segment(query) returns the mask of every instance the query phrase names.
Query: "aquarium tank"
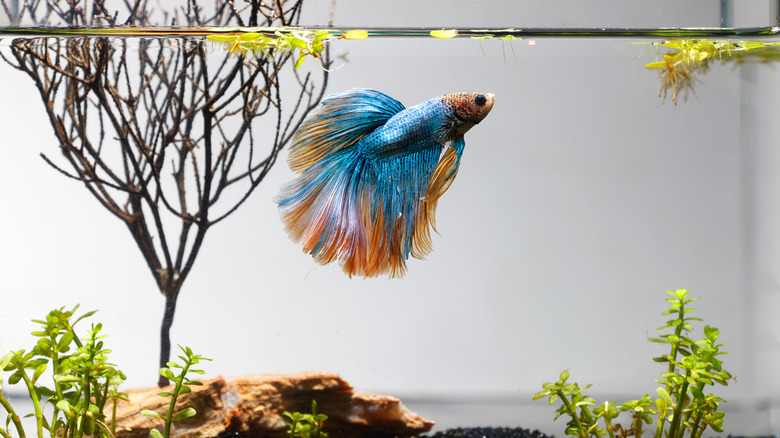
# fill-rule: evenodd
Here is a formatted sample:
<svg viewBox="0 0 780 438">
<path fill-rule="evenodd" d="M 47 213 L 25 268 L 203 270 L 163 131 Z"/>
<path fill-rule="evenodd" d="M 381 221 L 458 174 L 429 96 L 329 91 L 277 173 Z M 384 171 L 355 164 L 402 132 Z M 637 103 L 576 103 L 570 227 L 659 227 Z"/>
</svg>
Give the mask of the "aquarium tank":
<svg viewBox="0 0 780 438">
<path fill-rule="evenodd" d="M 36 410 L 23 375 L 69 388 L 68 375 L 103 361 L 78 355 L 110 348 L 108 362 L 125 376 L 120 392 L 181 382 L 164 390 L 161 403 L 213 383 L 250 376 L 322 372 L 339 376 L 355 391 L 392 397 L 430 423 L 420 434 L 430 436 L 457 428 L 522 429 L 558 436 L 581 433 L 590 416 L 600 418 L 590 436 L 637 436 L 635 399 L 644 405 L 644 437 L 675 426 L 703 436 L 776 436 L 780 431 L 780 139 L 777 120 L 780 97 L 780 7 L 777 1 L 535 1 L 181 0 L 166 2 L 95 0 L 0 0 L 0 353 L 5 371 L 0 393 L 21 417 Z M 295 411 L 277 417 L 273 436 L 340 436 L 334 404 L 307 391 Z M 33 351 L 49 311 L 78 307 L 72 318 L 93 310 L 61 344 L 59 354 L 75 358 L 58 368 L 31 357 L 17 369 L 8 352 Z M 96 393 L 87 391 L 85 410 L 57 426 L 22 417 L 28 436 L 130 433 L 105 427 Z M 41 410 L 70 415 L 56 391 L 42 392 Z M 200 357 L 184 379 L 174 365 Z M 184 422 L 209 413 L 198 407 L 175 418 Z M 21 436 L 11 415 L 1 435 Z M 397 435 L 379 424 L 362 436 Z M 150 417 L 163 437 L 165 413 Z M 571 418 L 563 401 L 580 403 Z"/>
</svg>

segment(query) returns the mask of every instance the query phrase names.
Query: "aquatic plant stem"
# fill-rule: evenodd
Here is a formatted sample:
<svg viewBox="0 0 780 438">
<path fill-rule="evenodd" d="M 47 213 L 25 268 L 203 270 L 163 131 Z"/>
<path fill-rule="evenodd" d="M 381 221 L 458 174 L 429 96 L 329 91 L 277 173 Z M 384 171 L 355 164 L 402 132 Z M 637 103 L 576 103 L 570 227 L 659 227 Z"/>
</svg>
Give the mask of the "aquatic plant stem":
<svg viewBox="0 0 780 438">
<path fill-rule="evenodd" d="M 674 340 L 671 344 L 671 348 L 668 371 L 671 375 L 675 371 L 680 344 L 680 341 L 685 324 L 685 295 L 678 297 L 678 316 L 674 334 Z M 688 383 L 686 380 L 677 396 L 677 402 L 673 415 L 672 424 L 669 429 L 668 436 L 673 438 L 677 436 L 677 429 L 680 423 L 684 399 L 687 393 Z M 671 380 L 667 380 L 666 390 L 671 395 L 673 391 L 673 386 Z M 663 418 L 659 418 L 659 422 L 663 423 Z"/>
<path fill-rule="evenodd" d="M 13 422 L 18 434 L 19 434 L 19 438 L 26 438 L 22 423 L 19 417 L 6 398 L 0 392 L 0 405 L 2 405 L 8 413 L 11 420 Z M 3 433 L 4 437 L 9 438 L 10 436 L 4 429 L 0 428 Z"/>
<path fill-rule="evenodd" d="M 112 409 L 111 420 L 110 429 L 112 436 L 116 437 L 116 422 L 117 406 L 116 399 L 112 399 Z"/>
<path fill-rule="evenodd" d="M 605 416 L 604 421 L 605 419 L 606 429 L 610 438 L 615 438 L 612 423 L 609 417 Z M 641 435 L 641 428 L 639 432 L 637 432 L 636 437 L 639 438 Z"/>
<path fill-rule="evenodd" d="M 33 383 L 29 377 L 26 373 L 22 372 L 22 377 L 28 389 L 29 395 L 33 402 L 34 408 L 34 416 L 36 420 L 37 431 L 37 435 L 39 438 L 43 438 L 43 416 L 40 404 L 40 400 L 36 389 Z"/>
<path fill-rule="evenodd" d="M 677 430 L 680 428 L 682 413 L 684 402 L 685 396 L 687 393 L 689 384 L 687 380 L 686 380 L 680 389 L 680 391 L 677 395 L 677 402 L 674 413 L 674 417 L 668 433 L 668 436 L 672 438 L 682 437 L 682 432 Z M 691 376 L 689 371 L 686 376 L 687 377 Z"/>
<path fill-rule="evenodd" d="M 58 370 L 60 365 L 58 349 L 56 348 L 57 343 L 54 342 L 55 348 L 52 349 L 52 356 L 51 360 L 52 364 L 52 369 L 54 370 L 53 383 L 56 394 L 57 400 L 62 400 L 64 399 L 61 386 L 56 377 L 56 370 Z M 53 424 L 58 418 L 60 410 L 55 402 L 53 408 L 52 420 L 50 423 L 51 427 L 50 432 L 51 438 L 56 438 L 56 432 L 53 426 Z M 77 340 L 77 338 L 74 334 L 73 340 Z M 69 326 L 70 331 L 72 334 L 72 327 Z"/>
<path fill-rule="evenodd" d="M 76 431 L 75 438 L 82 438 L 84 428 L 84 424 L 87 420 L 86 413 L 89 412 L 89 408 L 91 401 L 91 378 L 88 367 L 85 367 L 85 373 L 84 378 L 83 391 L 84 403 L 83 412 L 79 413 L 81 416 L 82 426 L 76 428 L 75 433 Z M 90 357 L 87 363 L 91 363 L 94 358 L 94 352 Z"/>
<path fill-rule="evenodd" d="M 169 405 L 167 416 L 165 420 L 165 424 L 163 438 L 169 438 L 171 425 L 173 421 L 175 404 L 180 393 L 186 375 L 189 369 L 190 365 L 190 361 L 185 361 L 185 363 L 180 374 L 180 376 L 176 381 L 174 390 L 171 394 L 171 399 Z"/>
<path fill-rule="evenodd" d="M 585 438 L 587 435 L 580 421 L 575 409 L 572 406 L 568 399 L 564 395 L 562 389 L 556 392 L 560 398 L 565 406 L 577 428 L 580 433 L 580 438 Z"/>
<path fill-rule="evenodd" d="M 653 438 L 659 438 L 663 437 L 663 426 L 665 421 L 666 415 L 666 413 L 659 412 L 659 416 L 655 434 Z"/>
<path fill-rule="evenodd" d="M 690 434 L 691 438 L 697 438 L 703 433 L 704 429 L 700 430 L 699 430 L 701 419 L 698 419 L 694 424 L 691 430 Z"/>
<path fill-rule="evenodd" d="M 684 305 L 681 301 L 679 313 L 679 319 L 680 323 L 676 327 L 674 335 L 678 341 L 676 342 L 672 342 L 672 346 L 669 361 L 668 373 L 673 373 L 675 369 L 676 365 L 675 365 L 679 348 L 679 340 L 683 330 L 684 326 Z M 667 392 L 671 393 L 672 386 L 670 381 L 666 386 Z"/>
<path fill-rule="evenodd" d="M 695 423 L 691 430 L 690 434 L 691 438 L 695 438 L 695 433 L 700 425 L 702 413 L 698 412 Z M 689 422 L 693 415 L 694 415 L 695 411 L 691 410 L 687 414 L 682 424 Z M 701 393 L 704 388 L 704 384 L 700 382 L 697 386 L 698 391 Z M 703 433 L 703 428 L 702 431 Z"/>
</svg>

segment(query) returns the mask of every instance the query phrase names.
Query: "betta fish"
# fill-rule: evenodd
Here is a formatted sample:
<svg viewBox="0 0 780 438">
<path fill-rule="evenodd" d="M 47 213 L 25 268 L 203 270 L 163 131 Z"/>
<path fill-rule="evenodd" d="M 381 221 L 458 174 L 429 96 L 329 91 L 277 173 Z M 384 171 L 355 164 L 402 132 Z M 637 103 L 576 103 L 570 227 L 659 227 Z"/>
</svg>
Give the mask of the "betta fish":
<svg viewBox="0 0 780 438">
<path fill-rule="evenodd" d="M 438 200 L 448 189 L 456 176 L 465 145 L 464 134 L 488 115 L 494 103 L 494 95 L 487 93 L 460 93 L 443 95 L 408 108 L 396 100 L 378 91 L 367 89 L 353 89 L 329 96 L 307 117 L 293 136 L 288 159 L 289 167 L 299 175 L 284 186 L 274 200 L 278 204 L 282 221 L 291 238 L 320 264 L 338 261 L 346 274 L 370 277 L 387 274 L 392 277 L 404 275 L 408 257 L 422 258 L 433 249 L 429 229 L 435 229 L 435 211 Z"/>
</svg>

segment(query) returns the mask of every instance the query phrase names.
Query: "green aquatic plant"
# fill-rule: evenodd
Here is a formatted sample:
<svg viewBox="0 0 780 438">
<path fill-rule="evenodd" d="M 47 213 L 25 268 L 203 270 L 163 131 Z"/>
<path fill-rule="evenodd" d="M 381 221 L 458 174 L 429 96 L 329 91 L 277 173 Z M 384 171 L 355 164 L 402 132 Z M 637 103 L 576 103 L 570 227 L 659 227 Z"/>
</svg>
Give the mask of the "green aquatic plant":
<svg viewBox="0 0 780 438">
<path fill-rule="evenodd" d="M 738 59 L 746 52 L 778 45 L 772 42 L 713 40 L 689 39 L 680 39 L 652 44 L 672 49 L 670 53 L 663 54 L 663 60 L 646 64 L 647 69 L 660 70 L 661 90 L 659 94 L 665 102 L 670 89 L 672 93 L 671 100 L 676 104 L 678 96 L 681 91 L 693 91 L 694 72 L 706 71 L 712 59 Z M 776 56 L 762 58 L 763 61 L 778 59 Z M 776 50 L 764 50 L 768 53 L 774 53 Z"/>
<path fill-rule="evenodd" d="M 32 320 L 42 327 L 31 334 L 38 339 L 31 351 L 20 350 L 8 352 L 0 360 L 0 403 L 7 413 L 5 427 L 0 426 L 0 437 L 12 438 L 10 424 L 15 429 L 18 438 L 26 438 L 26 433 L 20 416 L 3 393 L 3 383 L 13 385 L 23 383 L 32 402 L 37 438 L 44 438 L 44 430 L 52 438 L 81 438 L 86 435 L 101 438 L 112 438 L 116 436 L 116 405 L 119 400 L 128 400 L 126 394 L 117 389 L 127 378 L 114 364 L 108 362 L 109 349 L 105 348 L 104 342 L 105 336 L 100 334 L 103 324 L 93 324 L 83 339 L 78 337 L 74 328 L 77 323 L 95 313 L 91 311 L 76 317 L 77 305 L 70 310 L 61 308 L 50 311 L 43 320 Z M 203 374 L 203 371 L 190 368 L 201 360 L 210 360 L 194 354 L 190 349 L 181 347 L 186 356 L 179 356 L 184 366 L 169 362 L 169 367 L 182 369 L 177 377 L 170 368 L 161 368 L 160 373 L 176 383 L 173 392 L 165 396 L 171 397 L 168 415 L 164 418 L 160 414 L 152 415 L 164 419 L 166 425 L 164 436 L 167 438 L 171 422 L 195 415 L 195 411 L 189 408 L 173 415 L 177 397 L 190 391 L 189 386 L 201 384 L 186 378 L 187 373 Z M 45 385 L 42 378 L 47 370 L 51 373 L 52 380 L 50 385 Z M 156 438 L 163 436 L 154 429 L 151 435 Z M 110 415 L 105 414 L 110 405 Z"/>
<path fill-rule="evenodd" d="M 124 374 L 108 361 L 109 349 L 104 348 L 101 324 L 93 324 L 86 338 L 80 340 L 74 330 L 75 323 L 94 314 L 94 310 L 76 317 L 77 304 L 72 310 L 56 309 L 49 312 L 44 320 L 32 320 L 42 326 L 31 334 L 39 339 L 31 351 L 19 350 L 9 352 L 0 359 L 0 402 L 7 412 L 6 428 L 0 428 L 0 436 L 11 438 L 8 426 L 13 423 L 19 438 L 26 438 L 25 432 L 19 416 L 1 392 L 5 373 L 9 373 L 6 382 L 11 385 L 23 382 L 33 403 L 37 437 L 42 438 L 45 430 L 53 437 L 79 438 L 84 435 L 111 437 L 115 435 L 115 408 L 109 420 L 103 412 L 109 400 L 115 407 L 117 400 L 126 400 L 126 395 L 118 391 L 118 387 L 125 379 Z M 47 368 L 52 374 L 52 385 L 46 386 L 40 380 Z M 51 404 L 51 415 L 45 415 L 44 409 L 47 404 Z"/>
<path fill-rule="evenodd" d="M 325 422 L 328 418 L 326 414 L 318 413 L 316 400 L 312 400 L 311 409 L 311 413 L 305 413 L 284 411 L 283 415 L 288 418 L 285 420 L 288 426 L 287 434 L 291 438 L 327 438 L 328 434 L 322 430 Z"/>
<path fill-rule="evenodd" d="M 192 380 L 187 377 L 187 373 L 204 374 L 203 370 L 195 369 L 191 367 L 202 361 L 209 361 L 210 359 L 194 354 L 190 348 L 178 345 L 184 354 L 177 357 L 183 362 L 183 366 L 173 362 L 168 362 L 167 367 L 163 367 L 159 370 L 160 375 L 175 383 L 171 392 L 162 392 L 157 395 L 171 399 L 165 416 L 155 411 L 149 410 L 142 410 L 143 415 L 163 420 L 164 424 L 164 428 L 162 433 L 156 429 L 151 429 L 150 434 L 152 438 L 169 438 L 172 423 L 178 421 L 194 416 L 197 412 L 194 408 L 188 407 L 174 414 L 175 405 L 179 396 L 191 392 L 191 386 L 201 386 L 202 382 Z M 177 376 L 172 369 L 179 369 L 180 371 Z"/>
<path fill-rule="evenodd" d="M 277 30 L 267 33 L 251 32 L 231 34 L 218 34 L 206 36 L 206 41 L 217 44 L 230 53 L 239 56 L 253 55 L 257 57 L 273 58 L 278 55 L 292 52 L 297 55 L 294 68 L 298 69 L 307 57 L 311 56 L 322 69 L 326 69 L 321 62 L 320 54 L 324 51 L 326 41 L 333 37 L 328 31 L 317 31 L 302 29 L 294 30 Z M 367 33 L 346 33 L 341 37 L 348 38 L 361 39 L 367 37 Z"/>
<path fill-rule="evenodd" d="M 717 384 L 726 386 L 732 375 L 723 368 L 719 355 L 727 354 L 721 350 L 722 344 L 718 344 L 719 330 L 708 325 L 704 326 L 704 339 L 695 342 L 687 335 L 692 329 L 690 322 L 702 320 L 686 315 L 694 310 L 686 306 L 699 298 L 687 299 L 688 289 L 679 289 L 675 291 L 666 291 L 673 297 L 666 300 L 670 303 L 670 309 L 662 315 L 674 315 L 660 330 L 670 330 L 650 341 L 668 345 L 670 353 L 654 358 L 655 362 L 668 363 L 668 368 L 657 382 L 661 384 L 656 390 L 658 397 L 654 401 L 648 393 L 639 399 L 627 401 L 619 406 L 609 401 L 592 409 L 596 401 L 582 393 L 592 385 L 581 387 L 576 383 L 568 383 L 569 371 L 562 371 L 557 382 L 543 384 L 544 390 L 534 395 L 533 400 L 547 398 L 550 405 L 560 399 L 561 404 L 556 410 L 556 419 L 563 415 L 569 416 L 565 434 L 582 438 L 591 437 L 597 438 L 606 435 L 611 438 L 632 436 L 641 437 L 645 427 L 657 420 L 654 437 L 680 438 L 686 436 L 699 438 L 707 428 L 717 432 L 723 432 L 724 413 L 717 410 L 724 399 L 705 393 L 706 387 Z M 623 412 L 631 417 L 630 426 L 626 427 L 612 422 Z"/>
</svg>

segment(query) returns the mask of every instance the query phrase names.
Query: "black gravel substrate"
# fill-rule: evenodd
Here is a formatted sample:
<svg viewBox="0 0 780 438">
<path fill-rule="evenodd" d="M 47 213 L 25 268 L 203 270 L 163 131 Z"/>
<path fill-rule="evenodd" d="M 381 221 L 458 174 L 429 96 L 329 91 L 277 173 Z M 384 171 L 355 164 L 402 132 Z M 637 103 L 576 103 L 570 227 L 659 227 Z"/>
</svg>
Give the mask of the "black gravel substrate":
<svg viewBox="0 0 780 438">
<path fill-rule="evenodd" d="M 537 430 L 532 431 L 528 429 L 503 427 L 474 427 L 472 428 L 455 428 L 437 432 L 431 435 L 423 435 L 419 438 L 554 438 L 554 436 L 547 435 Z M 224 432 L 217 438 L 248 438 L 247 436 L 237 432 Z M 778 438 L 776 435 L 751 437 L 728 435 L 728 438 Z M 332 438 L 337 438 L 336 433 Z"/>
<path fill-rule="evenodd" d="M 475 428 L 455 428 L 437 432 L 432 435 L 428 435 L 425 437 L 434 438 L 553 438 L 537 430 L 531 431 L 529 429 L 501 427 L 477 427 Z"/>
<path fill-rule="evenodd" d="M 422 436 L 421 438 L 553 438 L 553 436 L 547 435 L 537 430 L 531 431 L 527 429 L 519 428 L 495 427 L 478 427 L 474 428 L 456 428 L 438 432 L 431 435 Z M 774 435 L 770 436 L 752 437 L 737 436 L 729 435 L 728 438 L 778 438 Z"/>
</svg>

